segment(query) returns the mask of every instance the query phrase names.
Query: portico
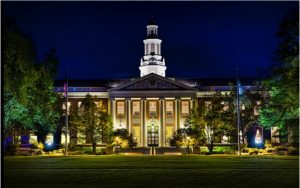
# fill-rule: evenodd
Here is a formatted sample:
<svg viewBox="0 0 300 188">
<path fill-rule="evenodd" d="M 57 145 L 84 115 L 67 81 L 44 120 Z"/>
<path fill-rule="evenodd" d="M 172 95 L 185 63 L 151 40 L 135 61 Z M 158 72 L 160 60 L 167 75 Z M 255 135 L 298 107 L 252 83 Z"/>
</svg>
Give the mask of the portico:
<svg viewBox="0 0 300 188">
<path fill-rule="evenodd" d="M 109 95 L 111 107 L 111 113 L 113 117 L 113 121 L 114 129 L 125 128 L 131 133 L 132 133 L 138 144 L 138 146 L 147 147 L 150 145 L 154 145 L 160 147 L 169 146 L 170 142 L 169 142 L 172 135 L 177 129 L 184 127 L 185 120 L 189 114 L 190 110 L 193 106 L 194 100 L 196 96 L 196 91 L 195 89 L 172 80 L 155 74 L 150 74 L 109 90 Z"/>
</svg>

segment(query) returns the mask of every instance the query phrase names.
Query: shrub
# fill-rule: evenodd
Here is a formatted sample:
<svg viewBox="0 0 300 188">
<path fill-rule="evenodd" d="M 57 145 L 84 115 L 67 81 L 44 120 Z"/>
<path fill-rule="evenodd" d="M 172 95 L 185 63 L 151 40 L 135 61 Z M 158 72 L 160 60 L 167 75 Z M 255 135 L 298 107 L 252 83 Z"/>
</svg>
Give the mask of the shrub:
<svg viewBox="0 0 300 188">
<path fill-rule="evenodd" d="M 284 146 L 276 146 L 275 149 L 275 151 L 279 152 L 282 151 L 288 151 L 288 147 Z"/>
<path fill-rule="evenodd" d="M 259 152 L 257 148 L 247 148 L 249 149 L 248 153 L 249 151 L 249 155 L 258 155 Z"/>
<path fill-rule="evenodd" d="M 299 155 L 299 148 L 293 147 L 288 147 L 288 155 Z"/>
<path fill-rule="evenodd" d="M 40 142 L 35 141 L 32 145 L 31 147 L 32 149 L 36 149 L 43 150 L 44 148 L 44 144 Z"/>
</svg>

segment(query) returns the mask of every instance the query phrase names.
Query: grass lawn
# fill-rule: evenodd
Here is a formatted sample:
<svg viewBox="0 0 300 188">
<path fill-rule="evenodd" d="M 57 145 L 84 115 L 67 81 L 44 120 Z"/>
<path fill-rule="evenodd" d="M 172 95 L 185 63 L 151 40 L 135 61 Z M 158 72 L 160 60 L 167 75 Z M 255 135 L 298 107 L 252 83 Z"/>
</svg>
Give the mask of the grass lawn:
<svg viewBox="0 0 300 188">
<path fill-rule="evenodd" d="M 139 187 L 143 188 L 148 187 L 204 187 L 237 187 L 241 188 L 246 187 L 257 188 L 261 187 L 266 188 L 289 188 L 298 187 L 299 173 L 299 156 L 230 156 L 226 155 L 206 156 L 193 155 L 189 156 L 121 156 L 111 155 L 109 156 L 85 156 L 51 157 L 44 156 L 34 157 L 4 157 L 3 182 L 4 187 L 29 188 L 49 187 L 58 188 L 77 187 L 96 188 L 108 187 L 112 188 L 119 187 Z"/>
</svg>

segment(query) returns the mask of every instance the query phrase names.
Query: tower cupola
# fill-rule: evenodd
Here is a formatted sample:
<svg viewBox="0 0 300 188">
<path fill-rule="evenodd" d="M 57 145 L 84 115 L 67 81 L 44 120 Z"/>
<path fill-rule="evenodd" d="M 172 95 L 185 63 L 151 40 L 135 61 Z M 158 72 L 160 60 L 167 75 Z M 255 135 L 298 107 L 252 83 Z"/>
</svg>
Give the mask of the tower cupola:
<svg viewBox="0 0 300 188">
<path fill-rule="evenodd" d="M 140 68 L 140 75 L 141 77 L 151 73 L 154 73 L 165 77 L 165 72 L 166 68 L 165 64 L 165 60 L 161 55 L 161 44 L 162 40 L 158 38 L 158 27 L 153 17 L 152 17 L 148 23 L 147 28 L 147 32 L 145 40 L 143 40 L 144 44 L 144 55 L 141 59 L 140 65 L 139 70 Z"/>
</svg>

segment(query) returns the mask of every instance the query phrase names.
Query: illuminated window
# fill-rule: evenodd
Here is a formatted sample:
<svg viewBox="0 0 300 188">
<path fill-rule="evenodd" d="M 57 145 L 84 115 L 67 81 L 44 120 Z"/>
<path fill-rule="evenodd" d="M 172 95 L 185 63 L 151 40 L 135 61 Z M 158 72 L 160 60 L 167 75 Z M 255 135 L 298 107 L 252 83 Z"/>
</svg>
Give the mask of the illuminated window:
<svg viewBox="0 0 300 188">
<path fill-rule="evenodd" d="M 71 103 L 69 102 L 67 103 L 68 109 L 68 116 L 70 113 L 70 109 Z M 63 110 L 66 110 L 66 103 L 64 103 L 62 107 Z"/>
<path fill-rule="evenodd" d="M 134 116 L 139 116 L 140 114 L 140 102 L 138 101 L 133 101 L 132 106 L 133 112 L 132 112 Z"/>
<path fill-rule="evenodd" d="M 188 115 L 189 113 L 189 101 L 181 101 L 181 114 L 184 115 Z"/>
<path fill-rule="evenodd" d="M 156 110 L 157 112 L 156 101 L 150 101 L 149 104 L 149 112 L 150 116 L 153 115 L 151 116 L 156 116 L 157 113 Z"/>
<path fill-rule="evenodd" d="M 80 107 L 82 103 L 83 102 L 78 102 L 78 108 L 80 108 Z"/>
<path fill-rule="evenodd" d="M 173 115 L 173 101 L 166 101 L 166 115 Z"/>
<path fill-rule="evenodd" d="M 125 108 L 125 104 L 124 101 L 118 101 L 117 104 L 117 115 L 122 116 L 124 115 Z"/>
</svg>

